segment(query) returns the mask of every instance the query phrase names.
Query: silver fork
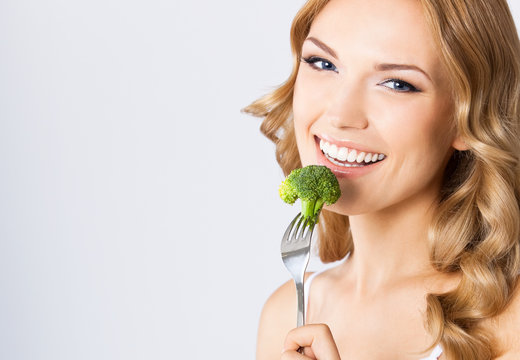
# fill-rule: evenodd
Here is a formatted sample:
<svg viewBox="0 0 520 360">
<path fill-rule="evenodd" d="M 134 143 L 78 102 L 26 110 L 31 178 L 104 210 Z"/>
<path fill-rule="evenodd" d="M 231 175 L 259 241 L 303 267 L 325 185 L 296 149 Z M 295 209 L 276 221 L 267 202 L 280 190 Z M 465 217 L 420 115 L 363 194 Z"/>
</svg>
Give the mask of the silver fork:
<svg viewBox="0 0 520 360">
<path fill-rule="evenodd" d="M 314 228 L 314 224 L 309 224 L 308 220 L 303 221 L 303 217 L 299 213 L 292 221 L 287 228 L 283 236 L 281 243 L 281 255 L 284 264 L 292 276 L 296 285 L 298 305 L 297 318 L 297 326 L 299 327 L 305 324 L 304 284 L 304 276 L 310 257 L 310 251 L 311 239 Z"/>
</svg>

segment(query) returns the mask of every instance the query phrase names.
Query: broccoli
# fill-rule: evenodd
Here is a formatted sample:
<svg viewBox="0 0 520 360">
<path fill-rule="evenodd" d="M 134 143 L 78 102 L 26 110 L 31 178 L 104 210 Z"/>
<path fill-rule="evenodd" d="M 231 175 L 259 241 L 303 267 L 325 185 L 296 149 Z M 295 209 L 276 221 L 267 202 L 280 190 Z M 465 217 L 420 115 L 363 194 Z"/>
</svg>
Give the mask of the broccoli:
<svg viewBox="0 0 520 360">
<path fill-rule="evenodd" d="M 341 194 L 339 184 L 337 179 L 330 169 L 325 166 L 311 165 L 306 167 L 293 170 L 279 187 L 279 194 L 282 200 L 292 205 L 300 197 L 302 208 L 302 215 L 309 223 L 309 225 L 317 224 L 320 211 L 325 203 L 330 205 L 336 202 L 339 198 Z"/>
</svg>

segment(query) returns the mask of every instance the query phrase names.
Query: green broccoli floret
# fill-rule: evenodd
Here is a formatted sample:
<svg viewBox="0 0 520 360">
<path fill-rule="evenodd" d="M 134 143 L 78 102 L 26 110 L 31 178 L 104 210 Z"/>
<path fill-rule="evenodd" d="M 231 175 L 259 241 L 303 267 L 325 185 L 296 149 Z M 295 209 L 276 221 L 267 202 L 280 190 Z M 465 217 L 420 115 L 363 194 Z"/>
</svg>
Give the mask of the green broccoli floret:
<svg viewBox="0 0 520 360">
<path fill-rule="evenodd" d="M 300 197 L 302 208 L 302 214 L 305 219 L 309 220 L 309 226 L 317 223 L 320 211 L 325 203 L 330 205 L 336 202 L 339 198 L 341 194 L 340 188 L 337 179 L 330 169 L 325 166 L 311 165 L 306 167 L 293 170 L 289 175 L 282 183 L 279 188 L 279 192 L 281 199 L 287 203 L 292 204 Z"/>
</svg>

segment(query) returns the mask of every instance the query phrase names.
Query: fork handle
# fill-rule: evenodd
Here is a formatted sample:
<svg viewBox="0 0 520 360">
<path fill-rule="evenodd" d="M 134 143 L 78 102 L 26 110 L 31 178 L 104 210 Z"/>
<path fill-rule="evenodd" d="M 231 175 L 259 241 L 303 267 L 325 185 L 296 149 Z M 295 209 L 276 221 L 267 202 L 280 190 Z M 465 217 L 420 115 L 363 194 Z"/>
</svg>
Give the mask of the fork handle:
<svg viewBox="0 0 520 360">
<path fill-rule="evenodd" d="M 305 323 L 305 313 L 304 292 L 304 286 L 303 279 L 300 281 L 295 281 L 297 293 L 298 308 L 297 309 L 297 327 L 303 326 Z M 297 352 L 304 355 L 304 349 L 300 347 Z"/>
<path fill-rule="evenodd" d="M 302 281 L 295 281 L 297 293 L 298 308 L 297 313 L 297 327 L 299 327 L 305 325 L 305 313 L 304 292 L 304 287 L 303 278 Z"/>
</svg>

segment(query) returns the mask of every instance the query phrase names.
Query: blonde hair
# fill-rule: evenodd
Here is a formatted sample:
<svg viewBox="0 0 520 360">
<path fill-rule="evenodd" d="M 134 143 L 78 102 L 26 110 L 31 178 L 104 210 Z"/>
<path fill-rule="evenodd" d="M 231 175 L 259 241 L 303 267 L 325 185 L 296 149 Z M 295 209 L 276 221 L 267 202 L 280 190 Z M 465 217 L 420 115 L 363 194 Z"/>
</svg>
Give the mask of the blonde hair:
<svg viewBox="0 0 520 360">
<path fill-rule="evenodd" d="M 520 44 L 514 22 L 506 0 L 420 0 L 426 18 L 452 82 L 454 107 L 454 124 L 469 151 L 455 151 L 447 167 L 437 211 L 429 233 L 431 245 L 431 262 L 439 272 L 458 272 L 462 279 L 455 290 L 441 294 L 429 294 L 427 298 L 427 327 L 437 343 L 441 343 L 447 359 L 462 359 L 483 360 L 498 356 L 492 336 L 483 326 L 484 321 L 501 313 L 509 303 L 517 282 L 520 265 L 520 144 L 519 135 L 520 63 Z M 300 61 L 302 45 L 317 14 L 329 0 L 309 0 L 297 14 L 291 27 L 291 44 L 294 61 L 293 71 L 287 81 L 271 93 L 259 99 L 243 110 L 264 119 L 261 126 L 262 133 L 276 144 L 276 158 L 285 175 L 301 165 L 295 138 L 292 117 L 292 95 Z M 354 249 L 347 216 L 323 210 L 319 225 L 319 255 L 324 263 L 339 260 Z"/>
</svg>

